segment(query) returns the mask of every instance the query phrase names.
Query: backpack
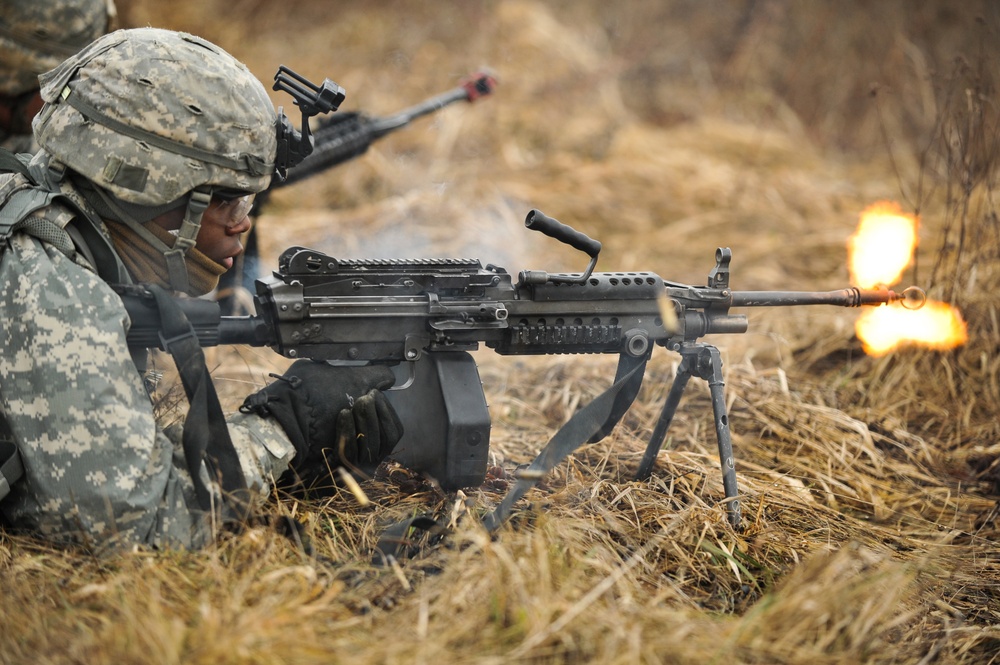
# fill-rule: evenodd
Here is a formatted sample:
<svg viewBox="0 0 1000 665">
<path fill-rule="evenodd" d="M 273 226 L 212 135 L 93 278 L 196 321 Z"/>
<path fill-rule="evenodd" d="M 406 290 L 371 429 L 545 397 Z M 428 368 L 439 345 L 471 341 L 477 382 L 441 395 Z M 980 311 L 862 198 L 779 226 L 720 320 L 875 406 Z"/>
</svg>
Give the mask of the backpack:
<svg viewBox="0 0 1000 665">
<path fill-rule="evenodd" d="M 39 180 L 29 167 L 31 155 L 16 155 L 0 147 L 0 253 L 4 250 L 7 240 L 16 232 L 24 232 L 56 247 L 68 256 L 80 252 L 102 276 L 109 273 L 117 283 L 125 272 L 109 240 L 97 228 L 89 216 L 65 194 L 40 186 Z M 0 411 L 0 500 L 10 493 L 11 487 L 23 474 L 23 466 L 7 420 Z M 65 208 L 52 217 L 36 216 L 32 214 L 57 202 Z M 74 220 L 80 220 L 80 224 L 70 224 Z"/>
</svg>

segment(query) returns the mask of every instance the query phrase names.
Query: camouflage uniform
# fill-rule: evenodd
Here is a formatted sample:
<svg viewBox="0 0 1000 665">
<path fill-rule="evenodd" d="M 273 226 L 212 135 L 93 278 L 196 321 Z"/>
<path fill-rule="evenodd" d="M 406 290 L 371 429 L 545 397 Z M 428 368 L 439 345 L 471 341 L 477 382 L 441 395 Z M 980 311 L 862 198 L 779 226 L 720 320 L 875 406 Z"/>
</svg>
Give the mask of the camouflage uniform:
<svg viewBox="0 0 1000 665">
<path fill-rule="evenodd" d="M 67 173 L 77 173 L 137 209 L 183 200 L 191 190 L 218 187 L 258 192 L 268 185 L 275 155 L 274 111 L 261 84 L 227 53 L 197 38 L 158 29 L 122 30 L 102 38 L 43 78 L 42 94 L 47 103 L 35 120 L 35 135 L 42 147 L 29 164 L 34 186 L 21 174 L 0 175 L 0 213 L 8 212 L 19 191 L 45 190 L 51 199 L 14 228 L 0 248 L 0 318 L 0 408 L 19 449 L 26 474 L 0 506 L 7 521 L 59 541 L 197 547 L 211 539 L 211 516 L 199 510 L 181 447 L 179 427 L 164 431 L 156 422 L 148 394 L 125 341 L 129 320 L 121 301 L 107 282 L 129 279 L 120 263 L 92 265 L 85 244 L 111 246 L 106 226 Z M 238 413 L 230 419 L 230 432 L 248 485 L 261 499 L 287 466 L 295 450 L 276 421 Z M 179 235 L 194 238 L 201 218 L 190 203 Z M 136 85 L 151 87 L 143 99 L 136 99 Z"/>
<path fill-rule="evenodd" d="M 117 13 L 113 0 L 4 0 L 0 20 L 0 97 L 12 103 L 25 102 L 39 87 L 38 76 L 55 67 L 63 60 L 106 32 Z M 33 142 L 31 133 L 26 126 L 23 132 L 13 133 L 0 128 L 0 146 L 14 152 L 34 152 L 37 147 Z"/>
</svg>

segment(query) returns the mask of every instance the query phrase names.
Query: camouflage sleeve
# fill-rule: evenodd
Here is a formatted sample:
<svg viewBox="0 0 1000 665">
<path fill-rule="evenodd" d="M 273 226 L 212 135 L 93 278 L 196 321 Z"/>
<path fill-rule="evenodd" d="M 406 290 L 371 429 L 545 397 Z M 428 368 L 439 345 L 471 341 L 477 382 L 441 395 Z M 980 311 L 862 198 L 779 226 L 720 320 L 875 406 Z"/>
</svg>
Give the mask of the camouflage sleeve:
<svg viewBox="0 0 1000 665">
<path fill-rule="evenodd" d="M 278 423 L 272 419 L 265 419 L 255 414 L 243 414 L 238 412 L 229 417 L 229 427 L 231 436 L 236 449 L 249 487 L 257 489 L 257 493 L 262 497 L 266 497 L 275 480 L 286 470 L 295 453 L 294 448 Z"/>
<path fill-rule="evenodd" d="M 119 298 L 100 278 L 51 247 L 17 233 L 0 259 L 0 283 L 5 284 L 0 300 L 0 404 L 21 452 L 25 475 L 0 506 L 13 525 L 31 529 L 53 540 L 105 545 L 138 543 L 159 546 L 201 547 L 211 539 L 206 518 L 199 511 L 182 452 L 157 425 L 150 400 L 128 352 L 125 337 L 126 314 Z M 264 420 L 245 417 L 231 428 L 249 485 L 266 493 L 271 477 L 283 471 L 291 455 L 291 445 Z"/>
<path fill-rule="evenodd" d="M 244 414 L 237 412 L 228 418 L 230 434 L 241 464 L 248 487 L 254 491 L 258 499 L 262 501 L 267 498 L 275 481 L 287 468 L 296 451 L 280 426 L 274 419 L 265 419 L 255 414 Z M 179 452 L 182 448 L 183 428 L 178 424 L 167 426 L 164 431 Z"/>
</svg>

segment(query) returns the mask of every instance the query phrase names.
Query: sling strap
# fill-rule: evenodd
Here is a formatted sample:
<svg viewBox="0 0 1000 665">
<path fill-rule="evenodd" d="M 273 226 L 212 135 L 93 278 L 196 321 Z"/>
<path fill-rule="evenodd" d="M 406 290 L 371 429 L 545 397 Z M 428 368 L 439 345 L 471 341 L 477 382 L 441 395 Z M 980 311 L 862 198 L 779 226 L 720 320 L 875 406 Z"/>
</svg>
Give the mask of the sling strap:
<svg viewBox="0 0 1000 665">
<path fill-rule="evenodd" d="M 498 507 L 483 520 L 484 525 L 489 532 L 495 532 L 510 517 L 514 504 L 539 482 L 547 473 L 584 443 L 590 441 L 605 428 L 620 407 L 619 396 L 635 388 L 635 379 L 641 380 L 648 359 L 648 355 L 636 362 L 604 392 L 575 414 L 556 433 L 528 467 L 517 473 L 517 482 L 508 492 Z"/>
<path fill-rule="evenodd" d="M 0 148 L 0 172 L 9 172 L 20 173 L 27 176 L 28 172 L 26 164 L 13 153 L 5 148 Z"/>
<path fill-rule="evenodd" d="M 240 461 L 234 445 L 195 330 L 181 308 L 166 290 L 156 285 L 148 284 L 143 286 L 152 296 L 160 316 L 161 328 L 160 337 L 162 346 L 173 358 L 189 403 L 189 411 L 184 423 L 182 443 L 186 460 L 201 509 L 209 513 L 215 507 L 221 508 L 225 520 L 241 522 L 249 517 L 250 497 Z M 216 506 L 215 498 L 206 480 L 217 481 L 222 492 L 223 506 Z"/>
</svg>

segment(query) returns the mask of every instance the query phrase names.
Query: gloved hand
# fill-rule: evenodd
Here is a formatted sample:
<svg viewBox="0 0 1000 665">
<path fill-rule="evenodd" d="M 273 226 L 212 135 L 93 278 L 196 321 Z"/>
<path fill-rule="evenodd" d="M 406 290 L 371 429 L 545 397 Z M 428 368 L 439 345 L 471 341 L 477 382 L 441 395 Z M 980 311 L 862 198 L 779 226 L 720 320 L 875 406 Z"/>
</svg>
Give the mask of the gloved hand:
<svg viewBox="0 0 1000 665">
<path fill-rule="evenodd" d="M 395 380 L 392 371 L 386 366 L 337 367 L 311 360 L 297 360 L 282 376 L 263 389 L 247 397 L 240 409 L 243 413 L 256 413 L 264 417 L 273 417 L 280 423 L 297 452 L 291 467 L 307 488 L 330 478 L 329 471 L 339 466 L 375 467 L 388 455 L 402 436 L 402 426 L 397 415 L 381 391 L 390 388 Z"/>
</svg>

